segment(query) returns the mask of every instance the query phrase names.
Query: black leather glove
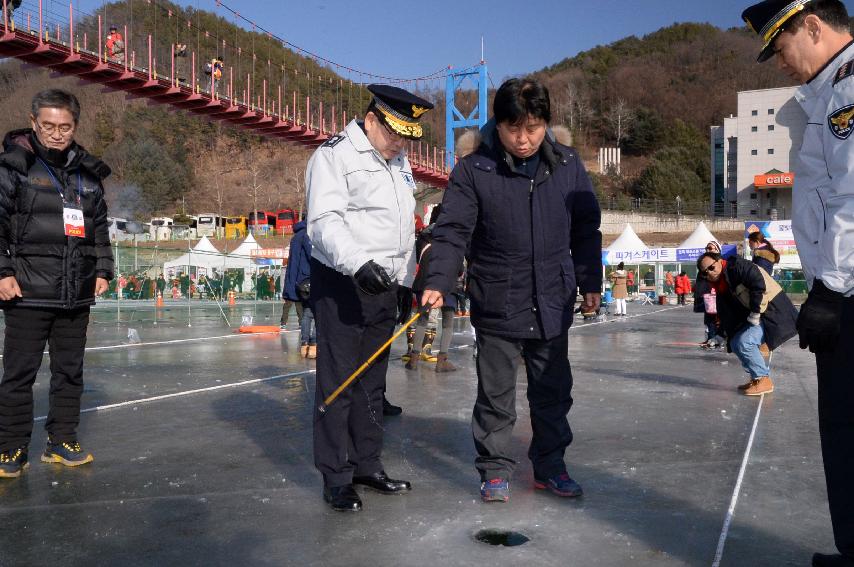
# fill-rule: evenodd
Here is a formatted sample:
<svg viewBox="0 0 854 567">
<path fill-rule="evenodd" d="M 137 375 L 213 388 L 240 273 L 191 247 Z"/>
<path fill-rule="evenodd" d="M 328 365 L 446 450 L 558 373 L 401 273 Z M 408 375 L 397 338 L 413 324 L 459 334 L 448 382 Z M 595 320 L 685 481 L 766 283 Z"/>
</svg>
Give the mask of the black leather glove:
<svg viewBox="0 0 854 567">
<path fill-rule="evenodd" d="M 406 323 L 410 318 L 412 314 L 412 310 L 414 295 L 411 289 L 402 285 L 398 286 L 397 293 L 398 317 L 397 321 L 400 325 Z"/>
<path fill-rule="evenodd" d="M 797 321 L 800 349 L 809 348 L 810 352 L 816 353 L 834 351 L 839 341 L 843 305 L 844 297 L 842 293 L 828 289 L 821 280 L 816 279 L 806 301 L 802 306 Z"/>
<path fill-rule="evenodd" d="M 358 287 L 365 293 L 371 295 L 376 295 L 388 290 L 391 285 L 391 280 L 384 268 L 377 264 L 373 260 L 369 260 L 355 273 L 354 278 Z"/>
</svg>

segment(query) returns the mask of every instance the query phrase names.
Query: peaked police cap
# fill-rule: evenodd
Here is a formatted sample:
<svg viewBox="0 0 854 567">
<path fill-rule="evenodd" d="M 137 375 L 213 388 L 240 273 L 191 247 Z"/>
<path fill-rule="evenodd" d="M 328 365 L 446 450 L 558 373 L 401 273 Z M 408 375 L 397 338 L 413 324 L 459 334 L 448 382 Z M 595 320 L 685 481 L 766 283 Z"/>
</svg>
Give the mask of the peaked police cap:
<svg viewBox="0 0 854 567">
<path fill-rule="evenodd" d="M 809 4 L 815 0 L 765 0 L 746 9 L 742 14 L 742 18 L 752 30 L 760 36 L 764 43 L 757 60 L 759 62 L 764 62 L 773 56 L 773 44 L 778 35 L 785 29 L 785 24 L 798 14 Z"/>
<path fill-rule="evenodd" d="M 374 95 L 373 104 L 376 109 L 378 117 L 393 131 L 403 137 L 411 139 L 420 139 L 423 134 L 422 126 L 419 122 L 422 115 L 435 107 L 428 101 L 401 88 L 389 85 L 371 84 L 367 88 Z"/>
</svg>

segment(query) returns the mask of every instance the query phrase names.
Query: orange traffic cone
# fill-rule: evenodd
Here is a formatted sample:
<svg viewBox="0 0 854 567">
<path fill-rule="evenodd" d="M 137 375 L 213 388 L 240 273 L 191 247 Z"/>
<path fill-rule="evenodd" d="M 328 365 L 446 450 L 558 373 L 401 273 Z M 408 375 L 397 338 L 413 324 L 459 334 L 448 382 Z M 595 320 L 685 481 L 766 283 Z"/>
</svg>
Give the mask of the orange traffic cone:
<svg viewBox="0 0 854 567">
<path fill-rule="evenodd" d="M 158 291 L 157 294 L 156 303 L 156 307 L 163 307 L 164 305 L 164 301 L 162 295 L 162 293 Z"/>
<path fill-rule="evenodd" d="M 229 291 L 228 294 L 228 304 L 233 307 L 236 303 L 235 298 L 235 294 L 233 291 Z"/>
</svg>

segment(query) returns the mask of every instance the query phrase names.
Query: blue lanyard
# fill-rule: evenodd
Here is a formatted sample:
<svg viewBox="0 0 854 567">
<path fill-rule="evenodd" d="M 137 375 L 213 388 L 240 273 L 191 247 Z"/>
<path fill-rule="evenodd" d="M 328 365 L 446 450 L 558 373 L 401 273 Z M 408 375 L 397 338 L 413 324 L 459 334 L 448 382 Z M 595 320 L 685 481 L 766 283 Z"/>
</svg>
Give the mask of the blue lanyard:
<svg viewBox="0 0 854 567">
<path fill-rule="evenodd" d="M 64 204 L 66 203 L 66 201 L 63 187 L 55 175 L 50 166 L 39 157 L 37 158 L 39 162 L 44 166 L 51 178 Z M 76 203 L 79 208 L 81 205 L 82 183 L 80 171 L 77 172 L 77 182 L 78 180 L 76 195 Z"/>
</svg>

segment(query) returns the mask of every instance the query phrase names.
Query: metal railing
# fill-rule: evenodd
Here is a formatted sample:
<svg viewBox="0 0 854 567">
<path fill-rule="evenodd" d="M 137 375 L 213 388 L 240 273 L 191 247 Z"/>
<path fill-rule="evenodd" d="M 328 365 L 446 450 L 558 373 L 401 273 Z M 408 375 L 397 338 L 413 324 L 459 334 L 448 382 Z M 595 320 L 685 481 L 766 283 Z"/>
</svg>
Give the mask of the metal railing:
<svg viewBox="0 0 854 567">
<path fill-rule="evenodd" d="M 737 206 L 733 203 L 712 203 L 708 201 L 689 201 L 634 198 L 623 196 L 608 196 L 600 199 L 600 205 L 603 210 L 626 211 L 659 215 L 677 215 L 737 218 Z"/>
</svg>

